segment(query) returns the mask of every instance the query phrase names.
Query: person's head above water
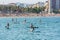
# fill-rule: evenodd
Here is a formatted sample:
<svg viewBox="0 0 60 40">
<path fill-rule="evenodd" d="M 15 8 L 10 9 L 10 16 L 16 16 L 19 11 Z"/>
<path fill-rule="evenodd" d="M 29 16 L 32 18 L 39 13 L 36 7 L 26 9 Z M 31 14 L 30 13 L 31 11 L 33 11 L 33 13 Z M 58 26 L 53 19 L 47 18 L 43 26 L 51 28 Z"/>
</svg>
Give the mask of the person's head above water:
<svg viewBox="0 0 60 40">
<path fill-rule="evenodd" d="M 23 20 L 26 21 L 26 20 L 27 19 Z"/>
<path fill-rule="evenodd" d="M 30 26 L 33 27 L 33 24 L 31 22 Z"/>
<path fill-rule="evenodd" d="M 7 22 L 7 26 L 9 26 L 9 22 Z"/>
</svg>

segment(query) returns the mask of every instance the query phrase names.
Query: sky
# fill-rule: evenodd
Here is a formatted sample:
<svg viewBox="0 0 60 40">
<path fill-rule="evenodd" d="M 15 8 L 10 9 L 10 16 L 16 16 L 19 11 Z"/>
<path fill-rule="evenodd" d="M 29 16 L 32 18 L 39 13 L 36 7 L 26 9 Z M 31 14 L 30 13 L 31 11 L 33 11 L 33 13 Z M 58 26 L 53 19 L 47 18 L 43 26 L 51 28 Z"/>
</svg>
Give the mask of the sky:
<svg viewBox="0 0 60 40">
<path fill-rule="evenodd" d="M 18 3 L 16 2 L 24 3 L 33 4 L 39 2 L 45 2 L 47 0 L 0 0 L 0 4 L 4 4 L 13 3 Z"/>
</svg>

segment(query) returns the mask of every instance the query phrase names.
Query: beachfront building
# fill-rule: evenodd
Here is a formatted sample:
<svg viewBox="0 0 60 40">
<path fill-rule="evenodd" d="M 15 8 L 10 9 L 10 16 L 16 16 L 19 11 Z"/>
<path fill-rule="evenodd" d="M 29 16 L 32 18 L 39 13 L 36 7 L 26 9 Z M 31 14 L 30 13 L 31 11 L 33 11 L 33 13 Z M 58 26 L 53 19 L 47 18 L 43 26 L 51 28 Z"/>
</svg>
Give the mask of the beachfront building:
<svg viewBox="0 0 60 40">
<path fill-rule="evenodd" d="M 36 8 L 43 7 L 44 6 L 44 2 L 38 2 L 38 3 L 30 5 L 29 8 L 33 8 L 38 7 Z"/>
<path fill-rule="evenodd" d="M 50 13 L 54 11 L 55 10 L 59 10 L 60 8 L 60 0 L 48 0 L 49 4 L 49 11 L 48 9 L 49 13 Z"/>
<path fill-rule="evenodd" d="M 26 8 L 30 6 L 30 4 L 23 3 L 17 2 L 16 5 L 23 8 Z"/>
<path fill-rule="evenodd" d="M 26 4 L 18 2 L 18 3 L 15 4 L 20 7 L 24 7 L 25 9 L 26 5 Z"/>
<path fill-rule="evenodd" d="M 48 12 L 49 6 L 48 1 L 46 1 L 44 5 L 45 9 L 45 12 Z"/>
</svg>

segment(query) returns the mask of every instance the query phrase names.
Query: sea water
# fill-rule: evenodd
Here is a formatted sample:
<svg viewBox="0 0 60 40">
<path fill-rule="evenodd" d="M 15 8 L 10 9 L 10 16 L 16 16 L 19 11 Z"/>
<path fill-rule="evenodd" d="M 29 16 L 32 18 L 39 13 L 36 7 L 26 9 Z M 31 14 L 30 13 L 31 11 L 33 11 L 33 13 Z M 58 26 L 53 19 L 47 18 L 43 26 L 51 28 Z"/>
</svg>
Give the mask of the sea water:
<svg viewBox="0 0 60 40">
<path fill-rule="evenodd" d="M 13 20 L 12 22 L 12 18 L 0 18 L 0 40 L 60 40 L 60 17 L 38 17 L 36 18 L 13 18 Z M 30 25 L 32 23 L 34 27 L 38 27 L 39 28 L 35 28 L 34 31 L 29 31 L 31 30 Z M 4 26 L 8 25 L 6 24 L 9 23 L 9 29 L 8 29 Z M 23 21 L 26 20 L 26 22 Z"/>
</svg>

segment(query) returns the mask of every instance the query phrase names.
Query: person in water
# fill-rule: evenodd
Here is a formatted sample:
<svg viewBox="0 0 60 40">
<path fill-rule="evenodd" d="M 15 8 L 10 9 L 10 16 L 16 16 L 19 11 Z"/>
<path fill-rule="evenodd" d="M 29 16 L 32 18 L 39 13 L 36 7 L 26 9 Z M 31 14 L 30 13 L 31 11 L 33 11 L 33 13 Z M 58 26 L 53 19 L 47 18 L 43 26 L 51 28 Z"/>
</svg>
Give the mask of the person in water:
<svg viewBox="0 0 60 40">
<path fill-rule="evenodd" d="M 26 23 L 26 19 L 22 22 L 25 24 Z"/>
<path fill-rule="evenodd" d="M 30 27 L 33 28 L 33 24 L 31 23 Z"/>
<path fill-rule="evenodd" d="M 30 27 L 32 30 L 31 31 L 35 30 L 34 29 L 33 24 L 31 23 Z"/>
<path fill-rule="evenodd" d="M 24 21 L 26 24 L 26 19 Z"/>
<path fill-rule="evenodd" d="M 35 28 L 39 28 L 38 27 L 34 27 L 32 23 L 31 23 L 30 27 L 32 30 L 30 31 L 34 31 Z"/>
<path fill-rule="evenodd" d="M 8 30 L 9 28 L 9 23 L 7 23 L 7 26 L 5 26 Z"/>
<path fill-rule="evenodd" d="M 17 22 L 17 17 L 14 23 L 15 24 L 19 24 L 18 20 Z"/>
</svg>

